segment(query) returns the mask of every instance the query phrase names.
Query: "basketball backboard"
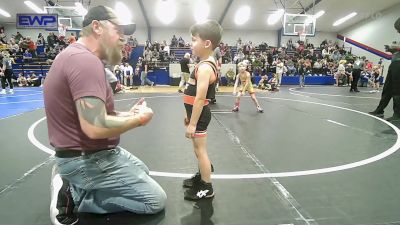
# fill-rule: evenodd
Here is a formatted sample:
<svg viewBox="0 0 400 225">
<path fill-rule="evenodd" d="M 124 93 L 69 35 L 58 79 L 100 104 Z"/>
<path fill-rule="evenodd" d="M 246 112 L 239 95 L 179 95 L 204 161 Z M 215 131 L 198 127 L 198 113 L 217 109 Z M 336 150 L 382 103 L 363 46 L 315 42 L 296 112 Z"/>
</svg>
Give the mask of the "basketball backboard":
<svg viewBox="0 0 400 225">
<path fill-rule="evenodd" d="M 76 7 L 75 7 L 53 6 L 55 7 L 45 7 L 46 12 L 50 14 L 58 14 L 58 24 L 60 25 L 64 25 L 69 30 L 73 30 L 77 31 L 82 29 L 83 16 L 76 10 Z"/>
<path fill-rule="evenodd" d="M 283 28 L 284 32 L 283 35 L 288 36 L 298 36 L 300 32 L 301 33 L 305 34 L 307 36 L 314 36 L 315 34 L 315 30 L 316 20 L 314 16 L 305 14 L 284 14 L 284 23 Z"/>
</svg>

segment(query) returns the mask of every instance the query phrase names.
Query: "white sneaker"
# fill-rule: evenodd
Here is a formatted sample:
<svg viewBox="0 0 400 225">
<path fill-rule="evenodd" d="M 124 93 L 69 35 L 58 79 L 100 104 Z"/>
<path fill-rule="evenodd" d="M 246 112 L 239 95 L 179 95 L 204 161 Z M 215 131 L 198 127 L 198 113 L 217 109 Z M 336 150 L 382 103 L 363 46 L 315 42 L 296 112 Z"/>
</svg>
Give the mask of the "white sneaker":
<svg viewBox="0 0 400 225">
<path fill-rule="evenodd" d="M 72 197 L 69 188 L 69 184 L 67 180 L 62 179 L 59 173 L 56 165 L 53 166 L 51 181 L 51 191 L 50 214 L 50 218 L 53 225 L 72 225 L 77 224 L 78 220 L 77 216 L 73 214 L 74 205 Z"/>
<path fill-rule="evenodd" d="M 14 92 L 13 89 L 10 89 L 9 92 L 11 94 L 15 93 Z"/>
<path fill-rule="evenodd" d="M 1 94 L 6 94 L 6 90 L 4 88 L 0 93 Z"/>
</svg>

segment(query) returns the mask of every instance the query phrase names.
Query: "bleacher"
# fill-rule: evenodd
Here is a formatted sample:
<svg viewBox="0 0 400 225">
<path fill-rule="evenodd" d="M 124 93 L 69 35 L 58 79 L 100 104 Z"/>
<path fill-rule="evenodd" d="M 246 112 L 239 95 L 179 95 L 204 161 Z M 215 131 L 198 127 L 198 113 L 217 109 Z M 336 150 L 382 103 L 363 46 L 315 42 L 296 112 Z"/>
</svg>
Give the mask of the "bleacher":
<svg viewBox="0 0 400 225">
<path fill-rule="evenodd" d="M 29 76 L 33 73 L 40 77 L 45 77 L 51 66 L 51 65 L 46 62 L 47 59 L 44 57 L 40 57 L 29 59 L 28 61 L 24 61 L 21 56 L 17 55 L 15 59 L 16 64 L 13 64 L 13 68 L 14 78 L 17 78 L 20 73 L 22 73 L 25 77 Z"/>
<path fill-rule="evenodd" d="M 191 48 L 189 47 L 171 47 L 170 50 L 170 54 L 174 53 L 175 54 L 175 58 L 178 60 L 182 59 L 183 58 L 185 53 L 190 52 L 188 53 L 192 53 Z"/>
</svg>

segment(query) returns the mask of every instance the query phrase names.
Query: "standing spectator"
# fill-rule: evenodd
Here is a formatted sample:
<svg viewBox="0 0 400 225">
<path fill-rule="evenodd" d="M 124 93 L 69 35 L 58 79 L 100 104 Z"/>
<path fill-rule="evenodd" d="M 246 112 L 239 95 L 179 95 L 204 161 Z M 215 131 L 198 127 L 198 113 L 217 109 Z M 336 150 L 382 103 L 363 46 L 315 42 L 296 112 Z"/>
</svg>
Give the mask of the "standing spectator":
<svg viewBox="0 0 400 225">
<path fill-rule="evenodd" d="M 123 70 L 124 68 L 122 64 L 120 64 L 122 65 L 119 64 L 115 65 L 113 70 L 115 75 L 116 75 L 118 81 L 122 84 L 123 84 L 123 79 L 124 75 L 123 74 Z"/>
<path fill-rule="evenodd" d="M 32 37 L 27 36 L 26 40 L 27 42 L 29 52 L 33 55 L 31 56 L 35 58 L 36 56 L 36 48 L 37 48 L 35 44 L 31 38 Z"/>
<path fill-rule="evenodd" d="M 182 58 L 180 62 L 181 72 L 181 80 L 179 84 L 178 91 L 179 93 L 183 93 L 183 92 L 182 88 L 185 86 L 188 81 L 190 74 L 189 66 L 190 62 L 190 53 L 185 53 L 184 57 Z"/>
<path fill-rule="evenodd" d="M 122 57 L 126 58 L 123 60 L 128 61 L 130 60 L 131 53 L 133 48 L 129 44 L 125 44 L 123 50 L 124 56 Z"/>
<path fill-rule="evenodd" d="M 116 76 L 108 67 L 107 65 L 105 68 L 106 81 L 107 80 L 110 85 L 113 92 L 114 95 L 117 91 L 117 88 L 118 80 Z"/>
<path fill-rule="evenodd" d="M 47 37 L 47 43 L 49 47 L 54 48 L 56 41 L 56 37 L 53 32 L 50 32 Z"/>
<path fill-rule="evenodd" d="M 353 78 L 353 68 L 351 63 L 348 63 L 345 68 L 346 79 L 347 85 L 348 86 L 350 86 Z M 343 83 L 344 85 L 344 82 Z"/>
<path fill-rule="evenodd" d="M 127 39 L 127 44 L 131 46 L 132 47 L 134 47 L 134 41 L 133 36 L 129 36 L 128 41 Z"/>
<path fill-rule="evenodd" d="M 357 85 L 360 78 L 361 72 L 364 68 L 364 62 L 362 59 L 361 61 L 359 57 L 356 57 L 355 62 L 353 64 L 353 76 L 351 85 L 350 92 L 359 92 Z"/>
<path fill-rule="evenodd" d="M 277 83 L 278 87 L 280 87 L 282 79 L 282 75 L 284 72 L 284 66 L 283 62 L 279 59 L 278 58 L 276 65 L 276 71 L 278 83 L 278 85 Z"/>
<path fill-rule="evenodd" d="M 214 50 L 213 56 L 215 60 L 216 64 L 217 72 L 217 76 L 216 91 L 218 91 L 220 79 L 220 71 L 222 64 L 222 57 L 221 50 L 219 46 L 217 46 Z M 216 99 L 214 98 L 215 99 L 211 99 L 210 103 L 212 103 L 212 104 L 216 103 Z"/>
<path fill-rule="evenodd" d="M 145 59 L 142 60 L 141 69 L 141 86 L 145 86 L 147 84 L 151 86 L 154 86 L 155 83 L 151 81 L 147 78 L 148 72 L 148 61 Z"/>
<path fill-rule="evenodd" d="M 3 65 L 0 72 L 1 80 L 2 90 L 0 93 L 1 94 L 6 94 L 6 81 L 8 82 L 9 88 L 9 93 L 12 94 L 14 93 L 13 88 L 12 76 L 13 76 L 12 64 L 16 64 L 15 63 L 14 59 L 10 57 L 10 55 L 8 51 L 3 51 L 2 53 L 3 57 L 2 64 Z"/>
<path fill-rule="evenodd" d="M 24 37 L 22 36 L 20 32 L 17 31 L 17 32 L 14 38 L 15 38 L 16 43 L 18 43 L 22 40 L 23 40 Z"/>
<path fill-rule="evenodd" d="M 373 68 L 372 72 L 373 84 L 373 91 L 371 92 L 379 92 L 380 81 L 381 73 L 381 67 L 380 69 L 379 65 L 375 65 Z"/>
<path fill-rule="evenodd" d="M 299 75 L 299 86 L 301 87 L 305 87 L 305 75 L 306 71 L 305 66 L 303 63 L 299 63 L 298 73 Z"/>
<path fill-rule="evenodd" d="M 4 30 L 4 27 L 0 27 L 0 43 L 6 44 L 7 43 L 6 38 L 6 34 Z"/>
<path fill-rule="evenodd" d="M 185 46 L 185 42 L 181 36 L 180 36 L 178 40 L 178 47 L 184 47 Z"/>
<path fill-rule="evenodd" d="M 177 47 L 178 46 L 178 42 L 176 37 L 174 34 L 171 40 L 171 47 Z"/>
<path fill-rule="evenodd" d="M 388 104 L 391 98 L 393 98 L 393 112 L 394 110 L 393 116 L 386 119 L 389 121 L 398 123 L 400 120 L 400 52 L 398 48 L 393 55 L 391 64 L 389 66 L 388 71 L 382 91 L 381 99 L 378 106 L 374 111 L 370 112 L 370 114 L 380 117 L 384 117 L 384 110 Z M 400 33 L 400 18 L 398 18 L 395 23 L 394 26 L 398 33 Z"/>
</svg>

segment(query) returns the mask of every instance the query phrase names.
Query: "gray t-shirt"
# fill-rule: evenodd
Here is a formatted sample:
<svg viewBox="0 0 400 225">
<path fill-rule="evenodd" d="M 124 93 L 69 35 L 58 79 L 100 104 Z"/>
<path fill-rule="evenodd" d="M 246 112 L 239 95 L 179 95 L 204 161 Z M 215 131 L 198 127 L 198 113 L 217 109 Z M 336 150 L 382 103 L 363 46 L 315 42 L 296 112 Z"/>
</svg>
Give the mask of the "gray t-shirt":
<svg viewBox="0 0 400 225">
<path fill-rule="evenodd" d="M 364 62 L 360 60 L 356 60 L 353 65 L 353 69 L 363 69 L 364 67 Z"/>
<path fill-rule="evenodd" d="M 44 100 L 50 144 L 54 147 L 59 148 L 65 148 L 81 150 L 85 150 L 106 149 L 115 147 L 119 142 L 119 136 L 111 138 L 99 139 L 94 140 L 87 137 L 81 129 L 75 103 L 79 98 L 90 96 L 96 97 L 105 102 L 107 113 L 111 115 L 115 114 L 114 107 L 114 101 L 111 88 L 106 79 L 105 74 L 104 66 L 100 59 L 97 57 L 84 46 L 78 43 L 74 43 L 69 46 L 56 57 L 47 76 L 44 86 Z"/>
<path fill-rule="evenodd" d="M 12 69 L 12 62 L 11 58 L 5 58 L 7 57 L 3 58 L 2 63 L 2 64 L 6 66 L 6 69 Z"/>
<path fill-rule="evenodd" d="M 117 77 L 116 76 L 109 68 L 105 68 L 105 72 L 106 78 L 109 83 L 112 83 L 118 81 Z"/>
<path fill-rule="evenodd" d="M 215 60 L 216 61 L 217 61 L 222 57 L 221 52 L 219 47 L 217 47 L 214 49 L 213 56 Z"/>
</svg>

